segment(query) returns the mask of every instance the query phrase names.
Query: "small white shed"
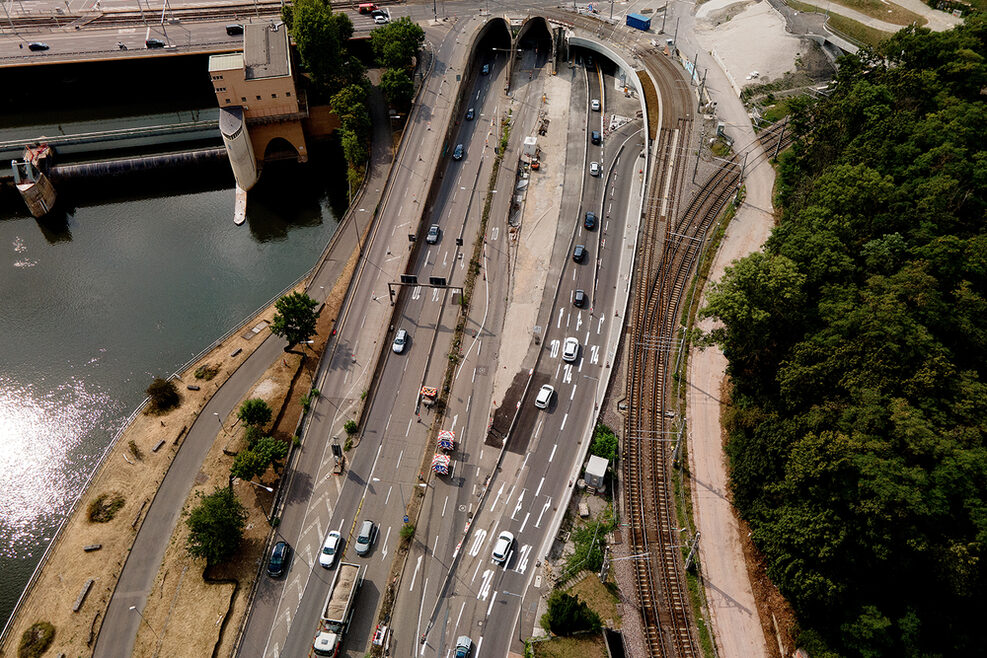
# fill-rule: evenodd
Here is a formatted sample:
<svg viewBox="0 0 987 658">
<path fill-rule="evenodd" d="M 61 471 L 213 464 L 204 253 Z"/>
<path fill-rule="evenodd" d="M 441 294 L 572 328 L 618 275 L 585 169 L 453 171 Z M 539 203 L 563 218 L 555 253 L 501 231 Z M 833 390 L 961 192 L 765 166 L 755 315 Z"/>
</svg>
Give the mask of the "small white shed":
<svg viewBox="0 0 987 658">
<path fill-rule="evenodd" d="M 590 457 L 584 471 L 584 478 L 587 485 L 598 489 L 603 487 L 604 478 L 608 465 L 608 461 L 604 458 L 595 455 Z"/>
<path fill-rule="evenodd" d="M 529 136 L 524 138 L 523 145 L 523 155 L 530 157 L 535 157 L 537 153 L 537 140 L 535 136 Z"/>
</svg>

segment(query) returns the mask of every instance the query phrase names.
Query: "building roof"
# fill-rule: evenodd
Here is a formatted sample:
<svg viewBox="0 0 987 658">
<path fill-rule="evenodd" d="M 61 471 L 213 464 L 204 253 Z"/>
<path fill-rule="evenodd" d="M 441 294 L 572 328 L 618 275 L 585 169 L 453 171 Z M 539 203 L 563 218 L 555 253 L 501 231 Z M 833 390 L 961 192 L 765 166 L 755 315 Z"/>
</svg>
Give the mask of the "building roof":
<svg viewBox="0 0 987 658">
<path fill-rule="evenodd" d="M 282 23 L 250 23 L 245 26 L 243 62 L 246 80 L 291 76 L 291 71 L 288 35 L 286 26 Z"/>
<path fill-rule="evenodd" d="M 227 54 L 211 55 L 209 59 L 209 73 L 232 70 L 239 70 L 243 68 L 243 53 L 225 53 Z"/>
<path fill-rule="evenodd" d="M 590 457 L 585 469 L 585 475 L 593 475 L 601 478 L 605 475 L 608 464 L 608 459 L 594 455 Z"/>
</svg>

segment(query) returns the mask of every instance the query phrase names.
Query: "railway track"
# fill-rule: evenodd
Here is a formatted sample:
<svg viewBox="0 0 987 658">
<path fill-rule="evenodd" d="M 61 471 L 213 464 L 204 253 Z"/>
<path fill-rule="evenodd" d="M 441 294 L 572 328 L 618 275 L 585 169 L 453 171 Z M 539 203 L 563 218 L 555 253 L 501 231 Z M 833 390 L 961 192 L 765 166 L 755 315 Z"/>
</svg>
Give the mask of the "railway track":
<svg viewBox="0 0 987 658">
<path fill-rule="evenodd" d="M 629 353 L 628 406 L 625 428 L 625 506 L 633 555 L 635 578 L 650 657 L 689 658 L 702 655 L 694 630 L 691 607 L 684 570 L 683 549 L 672 481 L 673 451 L 683 428 L 674 424 L 675 413 L 667 410 L 675 405 L 668 386 L 681 340 L 677 325 L 683 297 L 708 232 L 728 200 L 741 183 L 741 166 L 736 156 L 717 169 L 679 213 L 676 201 L 686 167 L 691 121 L 681 118 L 676 129 L 662 129 L 656 147 L 655 167 L 638 256 Z M 753 167 L 770 158 L 785 128 L 776 126 L 760 134 L 760 147 L 746 165 Z"/>
</svg>

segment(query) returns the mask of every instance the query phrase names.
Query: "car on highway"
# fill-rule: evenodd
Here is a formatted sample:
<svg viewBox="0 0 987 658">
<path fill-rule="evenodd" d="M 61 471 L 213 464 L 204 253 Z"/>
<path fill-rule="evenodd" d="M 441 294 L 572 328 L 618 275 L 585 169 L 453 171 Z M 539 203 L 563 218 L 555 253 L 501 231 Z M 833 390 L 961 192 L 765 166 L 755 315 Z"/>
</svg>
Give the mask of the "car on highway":
<svg viewBox="0 0 987 658">
<path fill-rule="evenodd" d="M 464 155 L 464 144 L 458 144 L 455 148 L 453 154 L 453 159 L 458 161 L 462 159 Z"/>
<path fill-rule="evenodd" d="M 591 109 L 594 111 L 600 111 L 601 109 L 601 104 L 599 99 L 592 99 L 591 102 Z"/>
<path fill-rule="evenodd" d="M 146 48 L 150 49 L 163 48 L 166 46 L 165 42 L 161 40 L 153 38 L 148 38 L 150 39 L 146 39 L 145 44 Z"/>
<path fill-rule="evenodd" d="M 366 555 L 371 549 L 376 539 L 377 533 L 377 527 L 372 520 L 364 520 L 361 524 L 359 532 L 356 538 L 355 551 L 358 555 Z"/>
<path fill-rule="evenodd" d="M 430 227 L 426 236 L 426 242 L 429 244 L 435 244 L 438 242 L 440 235 L 440 227 L 436 224 L 432 224 Z"/>
<path fill-rule="evenodd" d="M 595 213 L 589 211 L 585 213 L 584 222 L 584 227 L 588 230 L 593 230 L 596 225 L 596 218 Z"/>
<path fill-rule="evenodd" d="M 573 251 L 572 258 L 574 262 L 580 263 L 585 259 L 586 249 L 584 245 L 579 244 L 575 246 Z"/>
<path fill-rule="evenodd" d="M 233 36 L 242 35 L 244 32 L 244 26 L 241 24 L 229 24 L 225 26 L 226 32 L 229 36 Z"/>
<path fill-rule="evenodd" d="M 464 635 L 458 637 L 455 650 L 454 658 L 468 658 L 470 655 L 472 650 L 473 644 L 470 638 Z"/>
<path fill-rule="evenodd" d="M 540 389 L 535 399 L 534 404 L 535 407 L 541 409 L 547 409 L 552 399 L 554 393 L 554 389 L 551 385 L 545 384 Z"/>
<path fill-rule="evenodd" d="M 333 530 L 329 532 L 326 538 L 321 552 L 319 558 L 319 564 L 325 568 L 331 568 L 335 563 L 338 556 L 341 551 L 342 538 L 338 531 Z"/>
<path fill-rule="evenodd" d="M 573 305 L 577 307 L 581 308 L 585 306 L 586 298 L 585 292 L 581 289 L 577 289 L 574 293 L 573 298 Z"/>
<path fill-rule="evenodd" d="M 492 558 L 495 563 L 500 564 L 506 563 L 513 545 L 514 537 L 512 533 L 506 530 L 501 532 L 497 539 L 492 552 Z"/>
<path fill-rule="evenodd" d="M 291 547 L 284 541 L 278 541 L 273 548 L 268 562 L 267 571 L 268 575 L 274 578 L 282 576 L 286 569 L 291 553 Z"/>
<path fill-rule="evenodd" d="M 475 113 L 474 108 L 469 108 L 467 111 L 465 116 L 466 120 L 473 120 L 475 115 Z"/>
<path fill-rule="evenodd" d="M 385 16 L 381 15 L 377 15 L 373 17 L 374 23 L 379 25 L 381 24 L 385 24 L 389 23 L 389 19 Z"/>
<path fill-rule="evenodd" d="M 590 163 L 589 172 L 591 176 L 599 176 L 601 171 L 600 163 L 594 161 Z"/>
<path fill-rule="evenodd" d="M 402 328 L 396 332 L 392 347 L 393 352 L 400 355 L 404 350 L 408 341 L 408 334 L 406 330 Z"/>
<path fill-rule="evenodd" d="M 580 347 L 578 339 L 574 337 L 567 337 L 564 342 L 562 353 L 562 359 L 567 362 L 572 362 L 576 360 L 579 352 L 579 347 Z"/>
<path fill-rule="evenodd" d="M 42 42 L 32 42 L 28 44 L 28 49 L 31 51 L 45 51 L 49 50 L 49 44 Z"/>
<path fill-rule="evenodd" d="M 485 75 L 489 74 L 490 70 L 490 65 L 488 64 L 484 64 L 481 69 L 481 75 Z"/>
<path fill-rule="evenodd" d="M 591 143 L 595 145 L 600 145 L 602 140 L 600 131 L 593 130 L 591 133 Z"/>
</svg>

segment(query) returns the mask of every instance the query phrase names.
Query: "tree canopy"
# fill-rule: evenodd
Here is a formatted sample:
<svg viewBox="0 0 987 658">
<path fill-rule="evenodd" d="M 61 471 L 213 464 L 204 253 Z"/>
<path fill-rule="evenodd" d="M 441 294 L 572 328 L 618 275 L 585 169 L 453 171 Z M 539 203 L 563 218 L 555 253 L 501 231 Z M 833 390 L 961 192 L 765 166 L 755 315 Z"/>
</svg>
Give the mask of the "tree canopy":
<svg viewBox="0 0 987 658">
<path fill-rule="evenodd" d="M 547 612 L 543 615 L 542 622 L 543 627 L 556 635 L 569 636 L 581 631 L 598 631 L 601 627 L 601 621 L 598 615 L 576 597 L 561 590 L 554 590 L 549 596 L 547 603 Z"/>
<path fill-rule="evenodd" d="M 272 466 L 279 472 L 283 460 L 288 456 L 288 444 L 284 441 L 271 437 L 262 437 L 247 449 L 239 452 L 235 458 L 230 472 L 231 476 L 245 480 L 252 480 L 256 477 L 261 476 Z"/>
<path fill-rule="evenodd" d="M 380 88 L 386 99 L 391 106 L 398 108 L 406 109 L 410 106 L 414 93 L 414 85 L 410 75 L 405 69 L 386 69 L 381 76 Z"/>
<path fill-rule="evenodd" d="M 272 411 L 267 402 L 260 398 L 252 398 L 244 401 L 241 405 L 238 411 L 238 419 L 246 425 L 254 427 L 262 427 L 266 425 L 271 421 L 272 415 Z"/>
<path fill-rule="evenodd" d="M 187 539 L 187 551 L 194 557 L 207 559 L 207 567 L 226 561 L 234 554 L 240 544 L 247 517 L 247 512 L 230 487 L 222 487 L 208 495 L 198 494 L 199 503 L 191 512 L 186 520 L 189 531 Z"/>
<path fill-rule="evenodd" d="M 412 66 L 414 58 L 424 43 L 424 30 L 407 16 L 375 28 L 370 35 L 371 46 L 376 60 L 381 67 L 391 69 L 408 68 Z"/>
<path fill-rule="evenodd" d="M 293 292 L 280 298 L 275 303 L 276 312 L 271 325 L 271 332 L 285 339 L 288 343 L 284 350 L 289 351 L 297 344 L 307 340 L 316 333 L 316 324 L 319 313 L 314 309 L 319 305 L 305 293 Z"/>
<path fill-rule="evenodd" d="M 345 13 L 333 11 L 328 0 L 296 0 L 292 9 L 287 11 L 286 22 L 294 38 L 303 67 L 311 74 L 315 83 L 332 93 L 349 83 L 347 76 L 350 57 L 347 48 L 347 42 L 353 35 L 353 24 Z"/>
<path fill-rule="evenodd" d="M 795 145 L 781 160 L 779 190 L 784 214 L 763 251 L 738 261 L 712 290 L 704 313 L 723 322 L 712 334 L 728 358 L 734 398 L 726 416 L 734 500 L 767 560 L 769 574 L 795 608 L 810 655 L 907 656 L 975 654 L 984 646 L 983 618 L 987 609 L 987 570 L 980 561 L 987 545 L 987 388 L 984 381 L 987 352 L 987 149 L 987 103 L 982 91 L 987 85 L 987 21 L 972 15 L 965 24 L 942 34 L 911 26 L 876 49 L 843 58 L 830 98 L 792 103 Z"/>
</svg>

